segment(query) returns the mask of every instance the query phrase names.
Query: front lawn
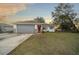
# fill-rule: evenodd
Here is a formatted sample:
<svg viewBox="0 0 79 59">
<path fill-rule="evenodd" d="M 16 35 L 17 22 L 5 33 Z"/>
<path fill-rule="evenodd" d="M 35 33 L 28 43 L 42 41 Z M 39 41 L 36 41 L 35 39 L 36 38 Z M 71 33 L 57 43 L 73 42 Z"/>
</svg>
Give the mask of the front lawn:
<svg viewBox="0 0 79 59">
<path fill-rule="evenodd" d="M 12 55 L 10 54 L 15 55 L 49 55 L 56 54 L 54 55 L 59 54 L 79 54 L 79 34 L 77 33 L 44 33 L 42 34 L 38 34 L 34 35 L 27 40 L 25 41 L 12 51 L 8 54 Z"/>
</svg>

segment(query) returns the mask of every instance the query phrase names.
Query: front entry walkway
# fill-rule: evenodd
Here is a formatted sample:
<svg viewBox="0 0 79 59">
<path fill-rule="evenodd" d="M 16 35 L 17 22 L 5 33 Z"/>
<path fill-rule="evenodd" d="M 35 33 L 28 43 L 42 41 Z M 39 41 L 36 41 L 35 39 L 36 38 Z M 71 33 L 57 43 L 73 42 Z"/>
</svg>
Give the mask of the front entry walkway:
<svg viewBox="0 0 79 59">
<path fill-rule="evenodd" d="M 18 36 L 17 36 L 4 39 L 0 41 L 0 55 L 6 55 L 7 54 L 14 49 L 20 44 L 31 36 L 33 34 L 22 34 Z"/>
</svg>

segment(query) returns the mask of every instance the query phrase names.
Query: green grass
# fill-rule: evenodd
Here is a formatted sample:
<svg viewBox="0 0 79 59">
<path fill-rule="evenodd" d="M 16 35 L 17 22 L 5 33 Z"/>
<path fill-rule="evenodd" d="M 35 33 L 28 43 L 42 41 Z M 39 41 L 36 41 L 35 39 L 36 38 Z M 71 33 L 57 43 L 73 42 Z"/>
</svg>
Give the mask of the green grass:
<svg viewBox="0 0 79 59">
<path fill-rule="evenodd" d="M 12 51 L 8 54 L 17 55 L 53 55 L 51 54 L 56 55 L 63 55 L 64 53 L 64 55 L 79 54 L 79 34 L 77 33 L 42 33 L 44 34 L 40 34 L 34 35 L 27 40 L 25 41 Z"/>
</svg>

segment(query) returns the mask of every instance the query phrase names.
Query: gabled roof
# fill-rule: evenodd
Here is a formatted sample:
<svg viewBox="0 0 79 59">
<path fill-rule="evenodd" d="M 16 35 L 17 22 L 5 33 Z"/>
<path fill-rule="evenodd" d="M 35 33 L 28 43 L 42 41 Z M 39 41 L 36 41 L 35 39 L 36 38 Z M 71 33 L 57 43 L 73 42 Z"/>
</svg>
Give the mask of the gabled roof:
<svg viewBox="0 0 79 59">
<path fill-rule="evenodd" d="M 22 21 L 14 23 L 15 24 L 47 24 L 45 23 L 40 23 L 33 20 L 31 21 Z"/>
</svg>

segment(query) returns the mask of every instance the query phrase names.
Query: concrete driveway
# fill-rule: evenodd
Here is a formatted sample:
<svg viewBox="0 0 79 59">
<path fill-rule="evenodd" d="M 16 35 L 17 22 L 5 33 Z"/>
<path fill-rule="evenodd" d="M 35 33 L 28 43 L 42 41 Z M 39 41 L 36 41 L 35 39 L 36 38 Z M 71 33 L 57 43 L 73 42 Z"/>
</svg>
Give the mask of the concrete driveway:
<svg viewBox="0 0 79 59">
<path fill-rule="evenodd" d="M 31 36 L 33 34 L 19 34 L 21 35 L 16 36 L 18 35 L 14 35 L 10 37 L 8 35 L 8 38 L 7 38 L 0 40 L 0 55 L 6 55 L 7 54 L 14 49 L 20 44 Z M 1 33 L 0 35 L 1 37 Z M 6 37 L 6 34 L 5 35 Z M 9 33 L 9 35 L 10 35 L 10 34 Z"/>
<path fill-rule="evenodd" d="M 18 36 L 18 34 L 12 33 L 4 33 L 0 34 L 0 41 L 4 39 L 16 36 Z"/>
</svg>

